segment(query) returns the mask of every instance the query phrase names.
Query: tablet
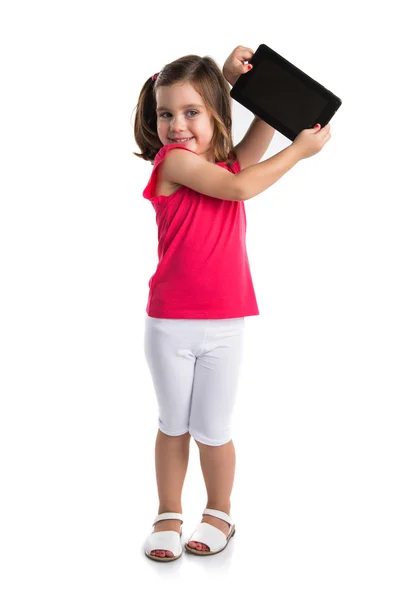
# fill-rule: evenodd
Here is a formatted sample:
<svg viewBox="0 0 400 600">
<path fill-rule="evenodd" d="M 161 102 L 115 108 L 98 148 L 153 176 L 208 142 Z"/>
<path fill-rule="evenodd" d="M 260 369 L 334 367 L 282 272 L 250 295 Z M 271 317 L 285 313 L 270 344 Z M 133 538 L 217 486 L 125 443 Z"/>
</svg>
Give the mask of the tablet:
<svg viewBox="0 0 400 600">
<path fill-rule="evenodd" d="M 292 141 L 304 129 L 312 128 L 318 123 L 323 127 L 329 122 L 342 103 L 341 99 L 263 43 L 261 44 L 248 62 L 253 65 L 252 71 L 240 76 L 230 92 L 230 96 Z"/>
</svg>

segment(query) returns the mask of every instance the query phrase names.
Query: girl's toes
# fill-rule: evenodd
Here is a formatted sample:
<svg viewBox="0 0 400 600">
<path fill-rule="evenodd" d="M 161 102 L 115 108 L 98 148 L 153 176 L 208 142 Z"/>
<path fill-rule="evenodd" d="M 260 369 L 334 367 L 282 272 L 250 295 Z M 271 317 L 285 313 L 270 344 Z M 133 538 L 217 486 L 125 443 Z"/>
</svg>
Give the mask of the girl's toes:
<svg viewBox="0 0 400 600">
<path fill-rule="evenodd" d="M 172 552 L 171 551 L 157 550 L 153 550 L 152 552 L 151 550 L 151 555 L 161 558 L 163 558 L 167 557 L 171 558 L 174 556 Z"/>
<path fill-rule="evenodd" d="M 209 551 L 209 549 L 207 545 L 198 542 L 192 541 L 188 543 L 188 546 L 199 551 Z"/>
</svg>

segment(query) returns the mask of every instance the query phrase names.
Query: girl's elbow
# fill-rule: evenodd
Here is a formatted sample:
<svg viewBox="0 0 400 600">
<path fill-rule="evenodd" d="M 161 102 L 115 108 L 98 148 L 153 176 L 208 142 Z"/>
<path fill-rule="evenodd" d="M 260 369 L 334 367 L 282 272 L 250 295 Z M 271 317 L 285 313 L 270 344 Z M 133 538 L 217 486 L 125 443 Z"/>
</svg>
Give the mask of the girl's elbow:
<svg viewBox="0 0 400 600">
<path fill-rule="evenodd" d="M 238 201 L 243 201 L 243 202 L 251 198 L 250 197 L 248 193 L 248 191 L 243 186 L 239 185 L 236 191 L 235 200 Z"/>
<path fill-rule="evenodd" d="M 237 176 L 238 174 L 234 176 L 234 188 L 232 194 L 232 199 L 236 201 L 244 201 L 248 199 L 246 191 L 244 188 L 243 184 Z"/>
</svg>

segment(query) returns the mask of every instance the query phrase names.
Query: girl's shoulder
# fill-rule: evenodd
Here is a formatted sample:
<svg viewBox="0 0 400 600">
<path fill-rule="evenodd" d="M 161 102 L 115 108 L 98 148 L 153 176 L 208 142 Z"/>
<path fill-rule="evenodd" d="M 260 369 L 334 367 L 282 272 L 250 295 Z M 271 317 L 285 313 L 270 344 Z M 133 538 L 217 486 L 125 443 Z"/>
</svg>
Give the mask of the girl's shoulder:
<svg viewBox="0 0 400 600">
<path fill-rule="evenodd" d="M 177 144 L 168 144 L 161 147 L 154 159 L 153 172 L 157 169 L 156 185 L 154 190 L 155 196 L 170 196 L 176 192 L 182 185 L 170 181 L 165 177 L 164 170 L 163 160 L 171 149 L 177 147 Z M 184 148 L 186 149 L 183 145 L 179 145 L 180 148 Z"/>
<path fill-rule="evenodd" d="M 170 196 L 176 192 L 182 185 L 170 181 L 165 177 L 164 170 L 163 160 L 168 153 L 168 151 L 175 145 L 171 144 L 169 145 L 164 145 L 158 152 L 154 160 L 154 165 L 153 170 L 158 166 L 157 173 L 156 184 L 154 192 L 156 196 Z"/>
<path fill-rule="evenodd" d="M 154 159 L 154 166 L 157 166 L 166 156 L 171 150 L 176 148 L 183 149 L 187 151 L 192 152 L 196 154 L 194 151 L 186 147 L 185 145 L 181 144 L 173 143 L 169 143 L 171 144 L 166 144 L 161 147 L 158 151 Z"/>
</svg>

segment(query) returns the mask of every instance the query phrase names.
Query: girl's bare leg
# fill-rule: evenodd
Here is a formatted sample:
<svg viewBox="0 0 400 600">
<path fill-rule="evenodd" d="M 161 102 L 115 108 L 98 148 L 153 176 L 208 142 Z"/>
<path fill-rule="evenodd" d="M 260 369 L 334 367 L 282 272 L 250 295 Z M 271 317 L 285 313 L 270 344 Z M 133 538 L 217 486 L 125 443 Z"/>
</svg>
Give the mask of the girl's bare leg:
<svg viewBox="0 0 400 600">
<path fill-rule="evenodd" d="M 225 512 L 229 515 L 231 506 L 230 499 L 233 486 L 236 460 L 235 449 L 232 440 L 221 446 L 208 446 L 199 442 L 196 440 L 200 453 L 200 461 L 208 496 L 207 507 Z M 229 524 L 216 517 L 206 515 L 202 517 L 202 522 L 206 522 L 218 528 L 227 536 L 230 528 Z M 195 540 L 189 543 L 189 546 L 198 550 L 209 550 L 208 546 Z"/>
<path fill-rule="evenodd" d="M 155 446 L 155 462 L 157 483 L 159 500 L 159 507 L 158 514 L 166 512 L 175 512 L 182 513 L 182 491 L 188 465 L 190 442 L 191 437 L 189 433 L 179 436 L 169 436 L 158 430 Z M 181 526 L 181 522 L 175 519 L 159 521 L 154 527 L 153 532 L 170 530 L 180 532 Z M 150 553 L 156 556 L 163 557 L 167 556 L 172 557 L 172 553 L 163 549 L 157 549 Z"/>
</svg>

